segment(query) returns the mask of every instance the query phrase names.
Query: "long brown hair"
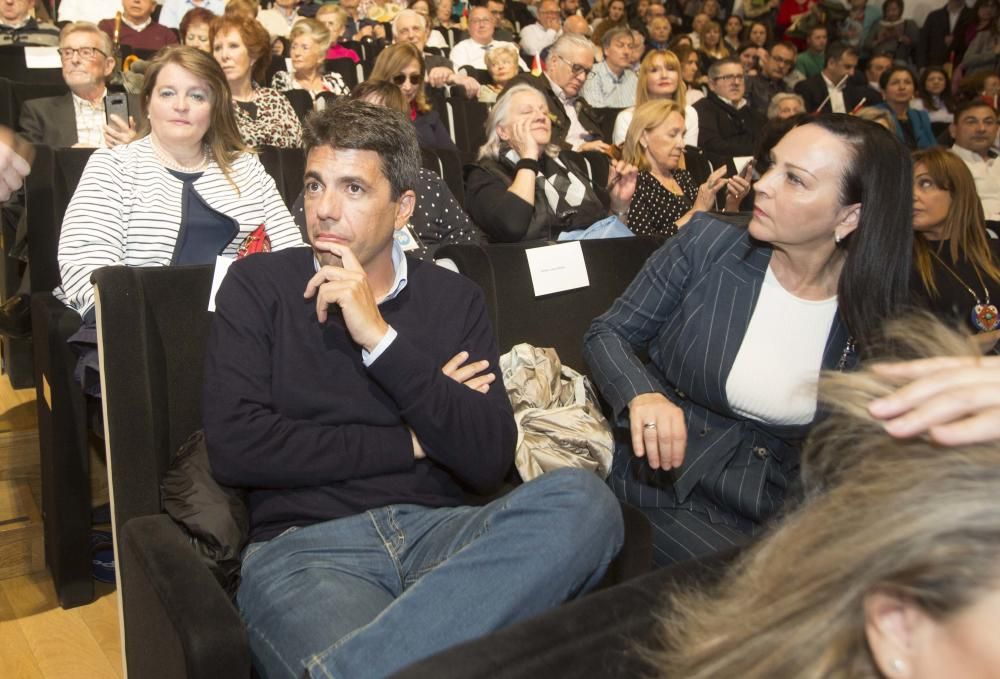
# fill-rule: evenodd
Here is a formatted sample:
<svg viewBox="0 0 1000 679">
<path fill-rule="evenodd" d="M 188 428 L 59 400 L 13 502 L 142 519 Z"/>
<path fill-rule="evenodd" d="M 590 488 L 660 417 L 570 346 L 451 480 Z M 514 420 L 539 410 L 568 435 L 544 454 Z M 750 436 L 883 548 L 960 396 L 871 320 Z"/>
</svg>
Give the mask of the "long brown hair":
<svg viewBox="0 0 1000 679">
<path fill-rule="evenodd" d="M 864 604 L 869 594 L 882 591 L 903 596 L 936 621 L 961 612 L 998 585 L 1000 556 L 1000 445 L 996 441 L 944 449 L 925 436 L 894 440 L 868 411 L 870 400 L 890 394 L 907 380 L 866 370 L 823 376 L 819 395 L 830 414 L 814 431 L 804 451 L 803 470 L 810 496 L 785 522 L 746 553 L 717 587 L 674 595 L 662 633 L 667 652 L 647 654 L 661 676 L 707 679 L 714 677 L 840 679 L 882 679 L 866 639 Z M 977 355 L 976 344 L 925 315 L 895 325 L 890 332 L 908 356 Z"/>
<path fill-rule="evenodd" d="M 146 71 L 143 87 L 140 94 L 142 111 L 141 135 L 146 137 L 151 131 L 148 115 L 150 102 L 159 74 L 166 65 L 175 64 L 205 83 L 210 93 L 212 107 L 210 124 L 203 139 L 210 152 L 210 156 L 218 165 L 228 180 L 232 183 L 231 173 L 232 165 L 239 155 L 250 151 L 243 141 L 234 115 L 231 92 L 223 70 L 211 55 L 195 48 L 183 46 L 171 46 L 160 51 L 152 60 Z"/>
<path fill-rule="evenodd" d="M 947 250 L 953 264 L 958 264 L 963 255 L 975 269 L 1000 283 L 1000 268 L 993 260 L 987 239 L 984 213 L 971 172 L 963 161 L 955 155 L 941 147 L 932 147 L 913 153 L 914 166 L 921 163 L 937 187 L 950 193 L 951 202 L 943 231 L 944 237 L 949 243 Z M 914 254 L 915 266 L 928 293 L 935 298 L 938 294 L 932 263 L 932 249 L 940 249 L 920 232 L 914 232 Z"/>
<path fill-rule="evenodd" d="M 653 49 L 649 51 L 643 58 L 639 69 L 635 105 L 638 106 L 650 100 L 648 92 L 648 80 L 655 61 L 662 60 L 667 69 L 677 72 L 678 82 L 677 90 L 670 98 L 674 101 L 683 109 L 686 104 L 686 93 L 687 87 L 683 79 L 681 65 L 676 54 L 668 50 Z"/>
<path fill-rule="evenodd" d="M 378 57 L 369 78 L 383 80 L 391 82 L 394 77 L 399 74 L 413 62 L 417 63 L 422 75 L 425 71 L 425 66 L 423 56 L 419 49 L 412 43 L 397 43 L 382 50 Z M 423 82 L 418 89 L 414 100 L 418 113 L 425 113 L 431 110 L 431 106 L 426 102 Z"/>
</svg>

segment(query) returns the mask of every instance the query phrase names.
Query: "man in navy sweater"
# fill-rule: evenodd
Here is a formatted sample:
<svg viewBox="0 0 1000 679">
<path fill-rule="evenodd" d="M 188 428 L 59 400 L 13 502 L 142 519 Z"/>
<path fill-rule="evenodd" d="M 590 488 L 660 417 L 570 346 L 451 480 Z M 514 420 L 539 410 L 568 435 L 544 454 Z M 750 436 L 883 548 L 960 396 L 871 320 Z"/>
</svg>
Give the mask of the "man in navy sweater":
<svg viewBox="0 0 1000 679">
<path fill-rule="evenodd" d="M 624 538 L 619 507 L 604 484 L 593 474 L 570 469 L 551 472 L 483 506 L 465 506 L 467 494 L 494 492 L 511 466 L 516 433 L 511 408 L 497 370 L 498 350 L 481 291 L 466 278 L 404 255 L 392 236 L 408 222 L 421 158 L 412 124 L 399 113 L 357 101 L 339 101 L 306 123 L 305 209 L 311 247 L 249 257 L 232 265 L 219 291 L 205 367 L 204 424 L 213 472 L 220 483 L 248 489 L 252 540 L 243 555 L 242 583 L 237 601 L 247 626 L 255 668 L 263 677 L 383 677 L 420 658 L 537 613 L 588 590 L 599 580 Z"/>
</svg>

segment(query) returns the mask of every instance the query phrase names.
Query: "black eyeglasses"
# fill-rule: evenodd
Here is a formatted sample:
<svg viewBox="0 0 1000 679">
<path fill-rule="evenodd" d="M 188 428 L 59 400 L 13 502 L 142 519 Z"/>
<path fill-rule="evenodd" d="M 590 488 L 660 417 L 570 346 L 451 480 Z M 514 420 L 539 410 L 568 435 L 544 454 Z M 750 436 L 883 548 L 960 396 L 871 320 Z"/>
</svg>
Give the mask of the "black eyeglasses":
<svg viewBox="0 0 1000 679">
<path fill-rule="evenodd" d="M 104 57 L 109 56 L 101 50 L 93 47 L 82 47 L 80 48 L 58 48 L 57 52 L 62 60 L 71 60 L 76 53 L 84 60 L 93 60 L 98 54 Z"/>
<path fill-rule="evenodd" d="M 419 73 L 411 74 L 408 75 L 400 73 L 392 77 L 392 82 L 398 86 L 402 86 L 409 78 L 410 85 L 420 85 L 423 80 L 423 75 Z"/>
<path fill-rule="evenodd" d="M 561 60 L 570 67 L 573 77 L 578 77 L 582 75 L 586 78 L 590 75 L 591 69 L 575 63 L 556 53 L 555 56 Z"/>
</svg>

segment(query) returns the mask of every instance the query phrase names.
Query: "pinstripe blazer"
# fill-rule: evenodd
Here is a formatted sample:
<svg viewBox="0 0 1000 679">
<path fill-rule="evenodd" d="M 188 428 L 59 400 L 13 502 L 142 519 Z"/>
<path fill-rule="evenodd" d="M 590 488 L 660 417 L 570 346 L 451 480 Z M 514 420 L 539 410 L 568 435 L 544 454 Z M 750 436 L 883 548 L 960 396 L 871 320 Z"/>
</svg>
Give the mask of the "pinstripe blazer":
<svg viewBox="0 0 1000 679">
<path fill-rule="evenodd" d="M 585 358 L 602 393 L 614 410 L 618 427 L 628 428 L 628 402 L 640 393 L 661 392 L 683 409 L 688 435 L 685 462 L 678 470 L 654 471 L 644 464 L 630 465 L 635 470 L 642 470 L 639 481 L 649 488 L 636 504 L 655 507 L 690 506 L 691 494 L 710 501 L 703 504 L 713 519 L 737 525 L 748 519 L 751 524 L 763 521 L 780 505 L 786 485 L 798 468 L 798 445 L 809 427 L 770 425 L 740 417 L 729 407 L 725 385 L 750 321 L 771 255 L 770 247 L 752 240 L 746 231 L 701 212 L 651 256 L 630 286 L 605 314 L 594 320 L 585 338 Z M 843 355 L 849 334 L 837 315 L 825 346 L 823 368 L 835 368 Z M 769 462 L 735 475 L 726 473 L 730 463 L 752 468 L 753 457 Z M 649 364 L 642 363 L 636 352 L 648 352 Z"/>
<path fill-rule="evenodd" d="M 100 267 L 123 264 L 130 266 L 166 266 L 171 264 L 184 220 L 183 182 L 170 173 L 154 155 L 148 136 L 137 141 L 110 149 L 97 149 L 90 158 L 65 213 L 58 248 L 61 286 L 54 291 L 57 298 L 84 315 L 95 304 L 90 275 Z M 303 245 L 302 237 L 271 178 L 254 155 L 246 153 L 235 159 L 231 172 L 232 184 L 212 161 L 192 186 L 208 206 L 233 220 L 233 238 L 221 254 L 234 256 L 241 241 L 261 224 L 265 225 L 274 250 Z"/>
</svg>

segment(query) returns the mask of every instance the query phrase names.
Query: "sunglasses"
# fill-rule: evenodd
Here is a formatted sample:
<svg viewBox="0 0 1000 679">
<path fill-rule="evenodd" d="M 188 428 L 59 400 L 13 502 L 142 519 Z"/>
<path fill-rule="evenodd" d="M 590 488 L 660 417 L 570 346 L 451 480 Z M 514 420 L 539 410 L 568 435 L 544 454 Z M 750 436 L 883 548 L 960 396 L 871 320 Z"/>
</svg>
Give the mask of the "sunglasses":
<svg viewBox="0 0 1000 679">
<path fill-rule="evenodd" d="M 420 85 L 423 80 L 423 75 L 419 73 L 406 75 L 401 73 L 394 76 L 391 79 L 394 84 L 401 87 L 409 78 L 410 85 Z"/>
</svg>

